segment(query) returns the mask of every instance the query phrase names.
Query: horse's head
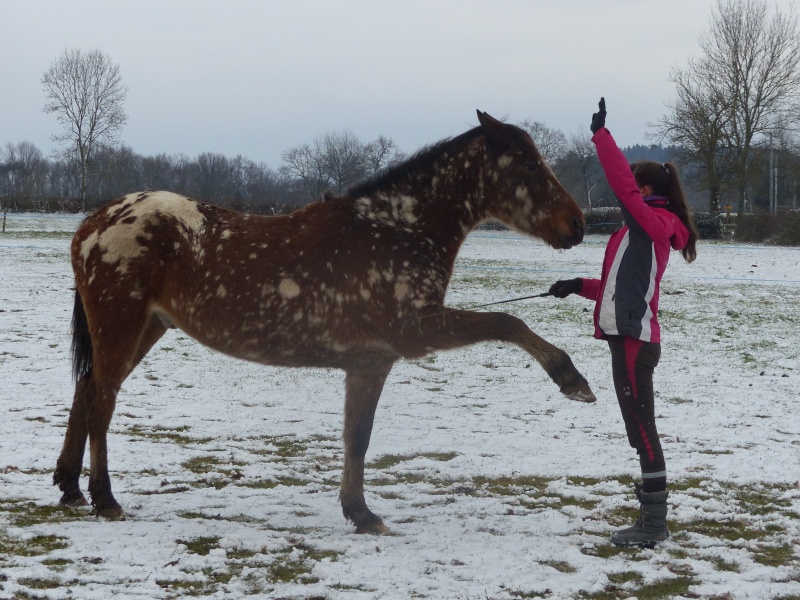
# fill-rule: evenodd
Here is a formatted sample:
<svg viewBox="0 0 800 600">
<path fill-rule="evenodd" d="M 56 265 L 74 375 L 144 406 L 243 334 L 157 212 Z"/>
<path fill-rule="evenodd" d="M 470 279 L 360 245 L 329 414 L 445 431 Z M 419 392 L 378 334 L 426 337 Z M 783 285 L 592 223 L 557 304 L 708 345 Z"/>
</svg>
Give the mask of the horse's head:
<svg viewBox="0 0 800 600">
<path fill-rule="evenodd" d="M 487 161 L 485 172 L 484 193 L 489 215 L 516 230 L 539 237 L 555 248 L 567 249 L 581 242 L 583 238 L 585 221 L 581 210 L 559 181 L 536 147 L 530 135 L 520 128 L 500 122 L 486 113 L 478 111 L 478 117 L 485 137 Z"/>
</svg>

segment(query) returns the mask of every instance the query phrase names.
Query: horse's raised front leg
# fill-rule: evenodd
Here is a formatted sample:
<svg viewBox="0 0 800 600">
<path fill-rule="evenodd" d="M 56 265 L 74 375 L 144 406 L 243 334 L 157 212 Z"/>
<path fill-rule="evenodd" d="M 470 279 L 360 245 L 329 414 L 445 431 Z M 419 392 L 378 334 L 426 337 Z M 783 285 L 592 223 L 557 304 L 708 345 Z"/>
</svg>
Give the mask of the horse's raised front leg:
<svg viewBox="0 0 800 600">
<path fill-rule="evenodd" d="M 87 425 L 88 406 L 92 403 L 94 388 L 90 372 L 77 381 L 73 403 L 70 413 L 64 442 L 61 453 L 58 459 L 53 481 L 60 489 L 62 493 L 60 504 L 67 506 L 81 506 L 89 504 L 80 489 L 79 483 L 88 432 Z"/>
<path fill-rule="evenodd" d="M 424 317 L 404 327 L 399 345 L 404 351 L 403 356 L 419 356 L 438 350 L 450 349 L 487 341 L 502 341 L 516 344 L 528 352 L 559 387 L 561 392 L 570 399 L 583 402 L 594 402 L 596 399 L 586 380 L 574 366 L 568 354 L 537 335 L 521 319 L 502 312 L 480 313 L 445 308 L 441 315 Z"/>
<path fill-rule="evenodd" d="M 340 499 L 344 516 L 355 524 L 357 533 L 383 534 L 390 532 L 380 518 L 371 512 L 366 505 L 363 488 L 365 456 L 369 445 L 376 408 L 387 376 L 392 367 L 393 361 L 387 364 L 381 364 L 372 368 L 363 367 L 347 370 L 345 383 L 346 391 L 344 420 L 344 439 L 345 455 L 340 494 Z"/>
</svg>

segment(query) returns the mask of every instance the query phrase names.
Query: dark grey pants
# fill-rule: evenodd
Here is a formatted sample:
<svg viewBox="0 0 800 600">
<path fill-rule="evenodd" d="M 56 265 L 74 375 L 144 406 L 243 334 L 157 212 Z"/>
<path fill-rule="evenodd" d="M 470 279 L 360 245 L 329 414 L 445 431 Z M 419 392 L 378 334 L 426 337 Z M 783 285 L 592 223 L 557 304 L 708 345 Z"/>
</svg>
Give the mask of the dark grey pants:
<svg viewBox="0 0 800 600">
<path fill-rule="evenodd" d="M 664 457 L 655 422 L 654 405 L 653 372 L 659 361 L 661 351 L 660 344 L 640 341 L 626 336 L 610 336 L 607 340 L 611 351 L 613 379 L 618 400 L 630 445 L 637 450 L 641 467 L 643 481 L 646 492 L 666 490 L 666 471 Z"/>
</svg>

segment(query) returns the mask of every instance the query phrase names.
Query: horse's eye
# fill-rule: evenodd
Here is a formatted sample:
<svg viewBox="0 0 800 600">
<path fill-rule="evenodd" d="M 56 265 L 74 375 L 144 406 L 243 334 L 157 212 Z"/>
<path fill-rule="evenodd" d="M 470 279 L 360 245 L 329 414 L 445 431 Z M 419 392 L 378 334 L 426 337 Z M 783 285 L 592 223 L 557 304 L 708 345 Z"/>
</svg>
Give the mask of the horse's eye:
<svg viewBox="0 0 800 600">
<path fill-rule="evenodd" d="M 539 167 L 538 162 L 532 161 L 528 161 L 523 164 L 523 168 L 527 171 L 530 172 L 534 172 Z"/>
</svg>

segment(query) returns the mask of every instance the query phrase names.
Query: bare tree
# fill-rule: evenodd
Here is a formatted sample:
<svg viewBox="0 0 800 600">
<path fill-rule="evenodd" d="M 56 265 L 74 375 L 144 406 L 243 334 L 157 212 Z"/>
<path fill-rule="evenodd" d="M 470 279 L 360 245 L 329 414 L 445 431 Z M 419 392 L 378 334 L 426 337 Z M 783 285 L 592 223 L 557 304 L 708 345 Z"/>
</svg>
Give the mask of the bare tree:
<svg viewBox="0 0 800 600">
<path fill-rule="evenodd" d="M 364 145 L 351 130 L 344 130 L 338 133 L 326 133 L 316 140 L 315 144 L 320 150 L 327 177 L 335 187 L 338 193 L 343 193 L 347 186 L 363 178 L 365 174 L 364 153 Z"/>
<path fill-rule="evenodd" d="M 730 115 L 729 104 L 711 82 L 703 78 L 709 73 L 691 61 L 688 69 L 673 68 L 670 78 L 676 86 L 676 97 L 667 104 L 670 113 L 651 126 L 657 128 L 653 136 L 660 142 L 666 140 L 682 148 L 681 158 L 690 164 L 697 166 L 701 176 L 701 183 L 709 192 L 709 213 L 719 214 L 721 192 L 729 171 L 729 153 L 724 149 L 726 145 L 726 132 L 729 128 Z"/>
<path fill-rule="evenodd" d="M 544 157 L 547 162 L 552 164 L 564 157 L 568 150 L 568 142 L 564 133 L 559 130 L 550 128 L 540 122 L 526 119 L 518 125 L 530 134 L 534 141 L 539 151 Z"/>
<path fill-rule="evenodd" d="M 44 109 L 46 113 L 55 113 L 64 131 L 52 137 L 54 141 L 67 144 L 65 154 L 78 165 L 80 171 L 82 211 L 86 209 L 87 197 L 87 182 L 89 165 L 95 151 L 102 145 L 112 145 L 127 119 L 123 106 L 128 90 L 122 83 L 119 66 L 112 63 L 109 56 L 96 49 L 86 52 L 76 49 L 66 49 L 62 55 L 51 64 L 41 80 L 47 99 Z"/>
<path fill-rule="evenodd" d="M 583 197 L 589 210 L 593 209 L 592 193 L 603 180 L 602 171 L 590 134 L 581 129 L 578 133 L 570 135 L 563 155 L 558 161 L 556 165 L 559 178 L 575 199 Z"/>
<path fill-rule="evenodd" d="M 41 151 L 32 142 L 24 141 L 17 144 L 7 144 L 3 159 L 5 167 L 7 195 L 12 206 L 16 209 L 21 205 L 30 209 L 34 207 L 38 208 L 44 198 L 49 166 Z"/>
<path fill-rule="evenodd" d="M 674 79 L 678 87 L 678 98 L 670 107 L 671 113 L 660 122 L 660 130 L 669 137 L 682 128 L 682 122 L 689 114 L 699 128 L 694 134 L 706 132 L 697 139 L 683 137 L 697 155 L 705 153 L 707 161 L 711 155 L 720 152 L 728 159 L 738 196 L 738 212 L 746 212 L 752 165 L 756 163 L 770 136 L 795 127 L 800 119 L 800 34 L 794 10 L 784 13 L 777 8 L 771 13 L 765 0 L 717 0 L 709 30 L 699 39 L 703 56 L 689 64 L 686 70 L 676 70 Z M 702 126 L 702 118 L 710 118 L 712 130 Z M 716 176 L 712 173 L 708 179 L 713 182 Z"/>
<path fill-rule="evenodd" d="M 302 196 L 309 200 L 319 198 L 324 191 L 329 187 L 331 183 L 327 176 L 324 162 L 316 143 L 314 148 L 308 144 L 303 144 L 292 148 L 282 153 L 282 165 L 279 170 L 285 177 L 296 182 L 300 188 Z"/>
<path fill-rule="evenodd" d="M 398 148 L 395 141 L 382 135 L 372 142 L 367 143 L 364 147 L 364 162 L 366 169 L 366 175 L 370 176 L 375 174 L 387 167 L 403 159 L 404 155 Z"/>
<path fill-rule="evenodd" d="M 318 198 L 332 187 L 337 193 L 344 193 L 348 186 L 369 175 L 373 175 L 403 156 L 391 139 L 381 136 L 375 141 L 365 144 L 358 139 L 350 130 L 346 129 L 340 132 L 328 132 L 316 137 L 311 144 L 305 144 L 294 147 L 283 153 L 280 173 L 296 182 L 305 192 L 309 198 Z"/>
</svg>

